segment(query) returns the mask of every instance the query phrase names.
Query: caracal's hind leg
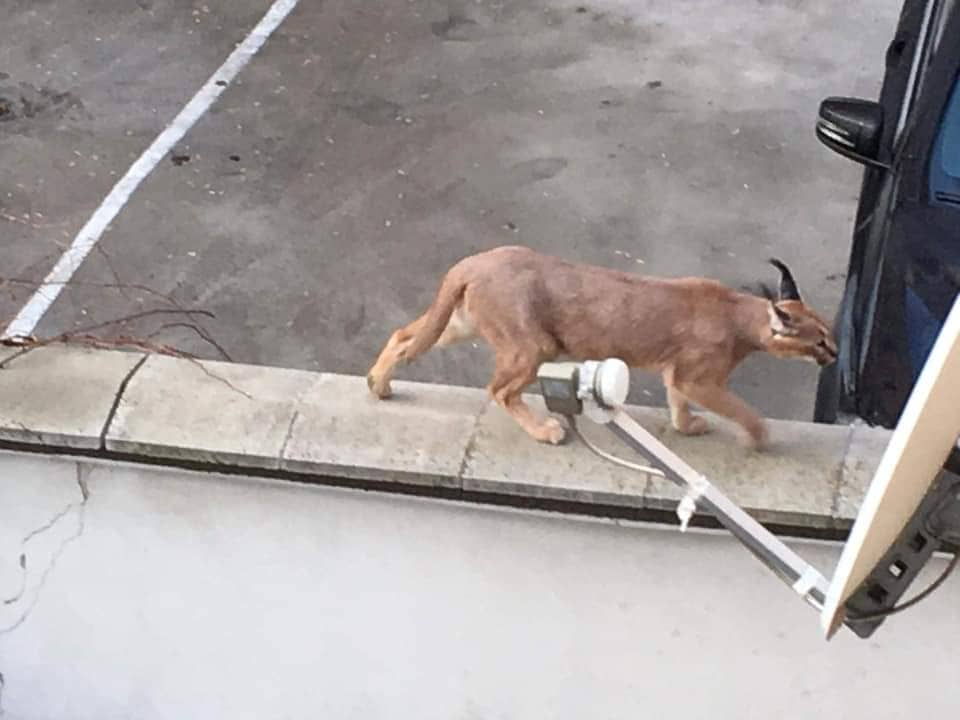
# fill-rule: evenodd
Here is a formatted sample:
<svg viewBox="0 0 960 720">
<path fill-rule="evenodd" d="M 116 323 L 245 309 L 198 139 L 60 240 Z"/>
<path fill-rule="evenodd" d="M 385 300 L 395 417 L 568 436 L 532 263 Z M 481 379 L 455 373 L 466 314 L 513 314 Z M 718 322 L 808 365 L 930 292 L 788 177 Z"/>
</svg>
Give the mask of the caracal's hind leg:
<svg viewBox="0 0 960 720">
<path fill-rule="evenodd" d="M 476 337 L 476 327 L 466 308 L 466 303 L 464 302 L 456 307 L 449 320 L 445 328 L 434 347 L 444 347 Z"/>
<path fill-rule="evenodd" d="M 417 357 L 411 354 L 410 347 L 414 338 L 422 329 L 427 319 L 426 313 L 418 319 L 394 332 L 381 352 L 376 362 L 367 374 L 367 384 L 373 394 L 382 400 L 390 397 L 392 391 L 390 382 L 397 365 L 412 362 Z M 474 337 L 474 326 L 462 303 L 456 308 L 434 347 L 442 347 Z"/>
<path fill-rule="evenodd" d="M 367 374 L 367 384 L 373 394 L 380 399 L 389 398 L 392 393 L 391 382 L 396 366 L 403 362 L 409 362 L 411 358 L 407 357 L 407 351 L 414 337 L 426 321 L 428 315 L 424 314 L 416 320 L 397 330 L 393 333 L 379 355 L 376 361 Z"/>
</svg>

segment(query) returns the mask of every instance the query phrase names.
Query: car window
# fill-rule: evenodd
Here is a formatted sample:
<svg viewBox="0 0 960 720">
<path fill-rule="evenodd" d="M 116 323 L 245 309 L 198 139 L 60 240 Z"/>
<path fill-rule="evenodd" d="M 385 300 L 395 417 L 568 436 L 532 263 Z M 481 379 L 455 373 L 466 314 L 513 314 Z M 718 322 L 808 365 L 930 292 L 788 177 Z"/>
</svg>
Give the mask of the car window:
<svg viewBox="0 0 960 720">
<path fill-rule="evenodd" d="M 956 208 L 960 208 L 960 74 L 956 79 L 935 140 L 929 170 L 930 196 L 934 204 Z"/>
<path fill-rule="evenodd" d="M 931 55 L 930 51 L 933 39 L 938 33 L 939 26 L 935 24 L 936 20 L 943 17 L 938 11 L 946 0 L 929 0 L 925 6 L 923 17 L 918 33 L 918 37 L 911 63 L 910 73 L 904 93 L 896 128 L 894 134 L 894 142 L 898 144 L 919 93 Z"/>
<path fill-rule="evenodd" d="M 936 54 L 937 49 L 938 49 L 943 38 L 947 22 L 953 8 L 956 4 L 957 0 L 942 0 L 938 12 L 938 24 L 934 30 L 931 51 L 931 57 Z"/>
<path fill-rule="evenodd" d="M 917 45 L 913 62 L 912 76 L 908 84 L 894 136 L 894 143 L 898 142 L 912 112 L 915 101 L 920 96 L 921 90 L 927 78 L 927 72 L 944 37 L 945 29 L 950 17 L 951 11 L 959 0 L 929 0 L 925 9 L 924 18 L 919 32 L 921 38 Z"/>
<path fill-rule="evenodd" d="M 919 68 L 914 99 L 919 96 L 919 92 L 926 79 L 928 70 L 933 62 L 944 35 L 945 29 L 950 16 L 950 11 L 957 0 L 931 0 L 932 5 L 928 38 L 926 46 L 921 45 L 919 52 L 922 53 Z"/>
<path fill-rule="evenodd" d="M 954 88 L 940 128 L 940 162 L 942 170 L 952 178 L 960 179 L 960 82 L 957 82 Z"/>
</svg>

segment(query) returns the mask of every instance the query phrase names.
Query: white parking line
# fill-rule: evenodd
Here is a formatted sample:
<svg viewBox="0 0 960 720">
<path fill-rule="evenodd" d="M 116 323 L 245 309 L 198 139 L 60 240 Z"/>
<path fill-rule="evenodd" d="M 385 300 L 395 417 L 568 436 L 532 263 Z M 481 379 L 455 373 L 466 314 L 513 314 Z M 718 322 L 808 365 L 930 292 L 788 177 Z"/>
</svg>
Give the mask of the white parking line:
<svg viewBox="0 0 960 720">
<path fill-rule="evenodd" d="M 300 0 L 275 0 L 266 14 L 165 129 L 133 164 L 112 189 L 35 292 L 4 331 L 3 338 L 21 338 L 30 336 L 42 318 L 99 240 L 106 228 L 114 219 L 140 184 L 204 114 L 287 16 L 298 4 Z"/>
</svg>

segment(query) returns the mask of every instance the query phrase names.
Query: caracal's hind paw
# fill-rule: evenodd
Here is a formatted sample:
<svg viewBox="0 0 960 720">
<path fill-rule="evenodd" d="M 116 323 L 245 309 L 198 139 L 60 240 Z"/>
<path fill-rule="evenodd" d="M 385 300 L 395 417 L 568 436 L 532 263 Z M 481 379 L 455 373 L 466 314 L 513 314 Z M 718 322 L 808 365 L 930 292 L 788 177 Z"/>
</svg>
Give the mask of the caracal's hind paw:
<svg viewBox="0 0 960 720">
<path fill-rule="evenodd" d="M 698 415 L 692 415 L 689 419 L 684 428 L 677 428 L 679 433 L 689 436 L 699 436 L 709 433 L 711 429 L 709 422 L 703 417 Z"/>
<path fill-rule="evenodd" d="M 376 398 L 383 400 L 390 398 L 392 394 L 392 388 L 389 380 L 384 380 L 375 376 L 373 372 L 367 374 L 367 384 L 370 391 Z"/>
</svg>

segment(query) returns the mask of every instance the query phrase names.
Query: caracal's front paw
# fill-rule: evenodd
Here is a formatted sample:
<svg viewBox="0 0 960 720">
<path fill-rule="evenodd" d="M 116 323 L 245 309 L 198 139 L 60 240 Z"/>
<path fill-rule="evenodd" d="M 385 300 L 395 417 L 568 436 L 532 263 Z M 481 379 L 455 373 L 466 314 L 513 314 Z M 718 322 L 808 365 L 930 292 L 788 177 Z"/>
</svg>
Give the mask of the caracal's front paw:
<svg viewBox="0 0 960 720">
<path fill-rule="evenodd" d="M 556 445 L 561 444 L 564 440 L 566 436 L 566 430 L 562 423 L 555 418 L 547 418 L 538 426 L 533 434 L 534 438 L 541 442 Z"/>
</svg>

